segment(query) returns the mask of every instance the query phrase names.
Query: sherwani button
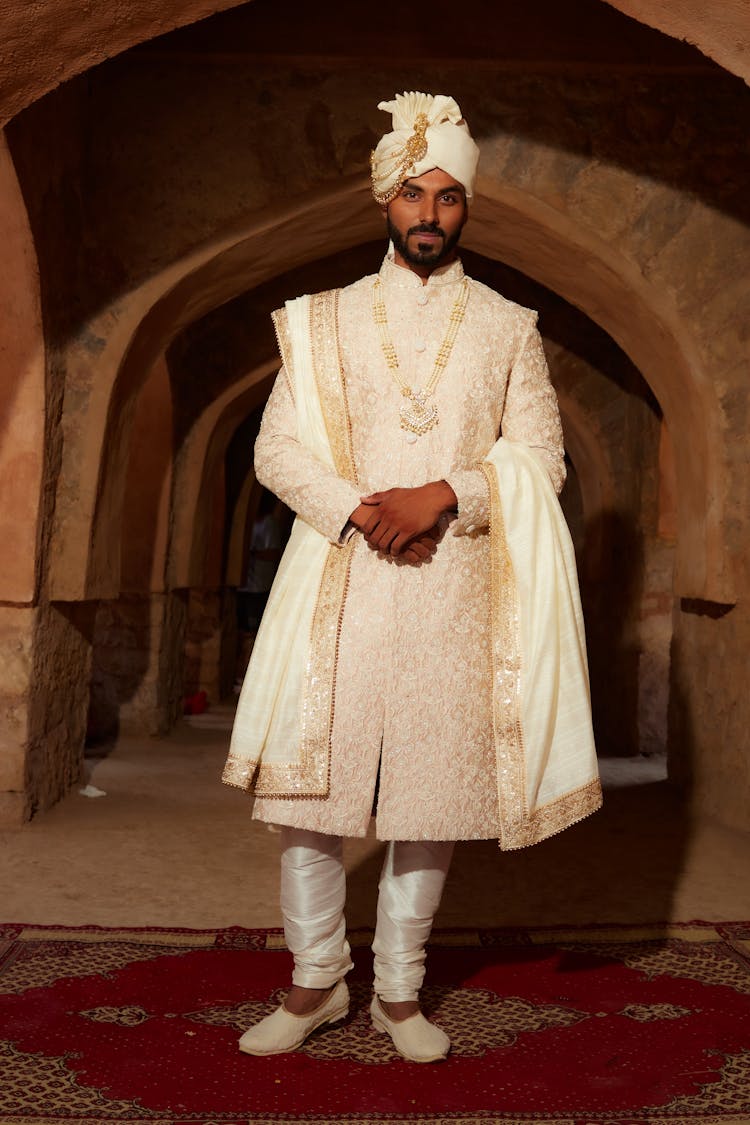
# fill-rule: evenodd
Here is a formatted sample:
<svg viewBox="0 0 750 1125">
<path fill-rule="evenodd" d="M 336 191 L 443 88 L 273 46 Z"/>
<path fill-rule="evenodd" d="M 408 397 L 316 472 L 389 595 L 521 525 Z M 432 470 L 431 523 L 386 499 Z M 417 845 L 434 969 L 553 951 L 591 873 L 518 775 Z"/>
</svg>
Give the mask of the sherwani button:
<svg viewBox="0 0 750 1125">
<path fill-rule="evenodd" d="M 427 304 L 429 299 L 427 293 L 420 293 L 417 297 L 417 302 L 420 306 L 424 306 Z"/>
</svg>

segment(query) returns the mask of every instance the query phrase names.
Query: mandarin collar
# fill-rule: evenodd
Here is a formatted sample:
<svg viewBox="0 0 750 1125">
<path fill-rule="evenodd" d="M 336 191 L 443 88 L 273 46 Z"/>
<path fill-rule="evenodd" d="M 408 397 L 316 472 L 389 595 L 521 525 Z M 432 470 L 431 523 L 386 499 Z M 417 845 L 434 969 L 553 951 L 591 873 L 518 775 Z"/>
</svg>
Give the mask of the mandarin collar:
<svg viewBox="0 0 750 1125">
<path fill-rule="evenodd" d="M 433 289 L 461 281 L 464 276 L 464 271 L 461 261 L 457 258 L 452 262 L 433 271 L 424 285 L 418 275 L 408 268 L 398 265 L 390 253 L 385 256 L 379 272 L 379 276 L 384 284 L 401 288 L 410 288 L 418 290 L 428 290 Z"/>
</svg>

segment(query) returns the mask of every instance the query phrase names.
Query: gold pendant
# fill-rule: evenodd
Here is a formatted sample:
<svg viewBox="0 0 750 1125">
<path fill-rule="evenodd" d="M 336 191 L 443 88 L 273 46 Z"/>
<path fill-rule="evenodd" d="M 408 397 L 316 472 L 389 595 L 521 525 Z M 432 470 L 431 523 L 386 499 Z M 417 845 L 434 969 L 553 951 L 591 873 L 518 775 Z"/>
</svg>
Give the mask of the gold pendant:
<svg viewBox="0 0 750 1125">
<path fill-rule="evenodd" d="M 439 420 L 437 409 L 434 403 L 428 404 L 422 396 L 410 396 L 409 403 L 402 406 L 400 411 L 401 427 L 419 436 L 424 434 L 437 425 Z"/>
</svg>

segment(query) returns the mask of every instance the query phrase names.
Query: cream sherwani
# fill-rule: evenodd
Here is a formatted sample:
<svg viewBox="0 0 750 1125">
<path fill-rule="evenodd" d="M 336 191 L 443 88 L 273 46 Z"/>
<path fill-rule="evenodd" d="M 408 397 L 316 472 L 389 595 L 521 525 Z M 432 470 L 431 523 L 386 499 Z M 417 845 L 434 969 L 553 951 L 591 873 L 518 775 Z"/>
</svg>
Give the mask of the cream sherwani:
<svg viewBox="0 0 750 1125">
<path fill-rule="evenodd" d="M 490 499 L 487 474 L 479 468 L 500 435 L 533 450 L 559 492 L 564 476 L 562 437 L 558 410 L 533 312 L 508 301 L 481 284 L 471 280 L 465 315 L 448 364 L 434 393 L 440 424 L 411 442 L 398 421 L 403 399 L 384 358 L 372 311 L 374 275 L 341 290 L 338 309 L 341 364 L 349 412 L 356 485 L 323 464 L 299 441 L 292 383 L 282 367 L 267 405 L 254 455 L 258 479 L 335 547 L 352 551 L 338 644 L 334 710 L 330 738 L 330 787 L 326 799 L 256 797 L 255 818 L 342 836 L 363 836 L 369 822 L 378 770 L 377 831 L 379 839 L 448 840 L 494 837 L 500 832 L 493 737 L 490 588 Z M 458 515 L 444 519 L 444 535 L 432 560 L 416 567 L 372 551 L 358 531 L 345 549 L 347 519 L 364 494 L 396 486 L 409 487 L 440 479 L 448 480 L 458 499 Z M 428 381 L 465 274 L 459 261 L 432 273 L 426 285 L 387 256 L 379 273 L 389 326 L 404 380 L 419 388 Z M 592 809 L 595 799 L 589 791 L 581 816 Z"/>
</svg>

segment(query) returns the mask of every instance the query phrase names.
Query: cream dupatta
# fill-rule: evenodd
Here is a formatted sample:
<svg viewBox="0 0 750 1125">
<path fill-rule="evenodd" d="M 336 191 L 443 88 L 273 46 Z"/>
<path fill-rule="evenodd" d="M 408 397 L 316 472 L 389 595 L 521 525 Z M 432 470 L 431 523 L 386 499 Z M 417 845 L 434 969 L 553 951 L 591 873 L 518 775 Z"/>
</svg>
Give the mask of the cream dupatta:
<svg viewBox="0 0 750 1125">
<path fill-rule="evenodd" d="M 287 798 L 327 798 L 330 784 L 330 748 L 339 632 L 348 582 L 353 544 L 335 545 L 298 518 L 294 525 L 269 596 L 240 695 L 223 782 L 245 789 L 254 788 L 257 796 Z M 290 301 L 274 318 L 282 356 L 293 387 L 297 418 L 297 437 L 317 458 L 356 484 L 345 391 L 339 354 L 337 325 L 338 291 L 330 291 Z"/>
<path fill-rule="evenodd" d="M 602 804 L 592 726 L 584 628 L 573 547 L 562 511 L 547 473 L 529 447 L 500 438 L 482 466 L 488 481 L 491 503 L 490 535 L 492 624 L 493 712 L 501 849 L 530 846 L 589 815 Z"/>
</svg>

